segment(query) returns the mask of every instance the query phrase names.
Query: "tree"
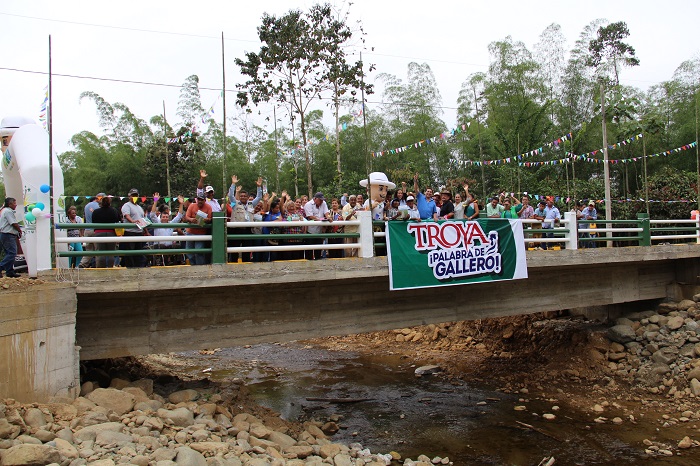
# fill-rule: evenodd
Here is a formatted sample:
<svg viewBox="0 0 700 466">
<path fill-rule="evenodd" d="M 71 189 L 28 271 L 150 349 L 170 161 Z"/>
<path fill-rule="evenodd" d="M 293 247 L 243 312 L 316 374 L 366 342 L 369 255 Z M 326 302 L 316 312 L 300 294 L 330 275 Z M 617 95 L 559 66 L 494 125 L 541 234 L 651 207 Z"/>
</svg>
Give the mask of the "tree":
<svg viewBox="0 0 700 466">
<path fill-rule="evenodd" d="M 612 70 L 614 77 L 614 84 L 619 86 L 619 66 L 626 66 L 630 67 L 639 65 L 640 61 L 636 56 L 635 49 L 622 41 L 629 36 L 629 31 L 625 22 L 621 21 L 604 26 L 601 26 L 598 30 L 597 37 L 589 42 L 589 47 L 590 55 L 587 64 L 601 71 Z"/>
<path fill-rule="evenodd" d="M 177 110 L 177 116 L 181 118 L 184 126 L 190 127 L 199 122 L 205 112 L 201 102 L 199 87 L 199 79 L 197 75 L 192 75 L 187 78 L 181 87 Z"/>
<path fill-rule="evenodd" d="M 332 86 L 331 76 L 336 80 L 351 80 L 353 74 L 362 69 L 360 63 L 346 69 L 337 65 L 345 61 L 337 57 L 345 57 L 342 46 L 353 34 L 344 22 L 336 19 L 329 4 L 314 5 L 306 15 L 299 10 L 293 10 L 278 18 L 267 13 L 263 15 L 262 25 L 258 27 L 258 36 L 263 45 L 258 53 L 246 52 L 246 60 L 235 59 L 247 81 L 238 86 L 237 103 L 242 106 L 275 100 L 290 103 L 294 112 L 299 115 L 306 166 L 309 196 L 313 193 L 312 172 L 308 145 L 306 116 L 311 102 Z"/>
</svg>

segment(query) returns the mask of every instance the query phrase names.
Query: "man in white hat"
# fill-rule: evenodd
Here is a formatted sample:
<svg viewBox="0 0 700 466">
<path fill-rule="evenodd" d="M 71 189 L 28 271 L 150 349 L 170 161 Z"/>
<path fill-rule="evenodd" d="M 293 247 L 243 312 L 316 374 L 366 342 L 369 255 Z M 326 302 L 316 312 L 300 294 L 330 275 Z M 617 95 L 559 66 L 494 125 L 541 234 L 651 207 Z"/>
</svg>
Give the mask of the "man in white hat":
<svg viewBox="0 0 700 466">
<path fill-rule="evenodd" d="M 214 197 L 214 188 L 210 185 L 205 187 L 204 184 L 205 178 L 208 176 L 205 170 L 201 169 L 200 172 L 200 178 L 197 186 L 196 193 L 197 198 L 201 195 L 206 199 L 206 203 L 212 207 L 212 212 L 222 212 L 222 205 Z"/>
<path fill-rule="evenodd" d="M 385 203 L 388 194 L 388 190 L 396 187 L 395 183 L 389 181 L 386 175 L 382 172 L 371 172 L 368 179 L 361 180 L 359 184 L 363 187 L 370 186 L 369 198 L 364 205 L 365 209 L 370 209 L 370 201 L 371 203 L 372 216 L 373 220 L 383 220 Z"/>
</svg>

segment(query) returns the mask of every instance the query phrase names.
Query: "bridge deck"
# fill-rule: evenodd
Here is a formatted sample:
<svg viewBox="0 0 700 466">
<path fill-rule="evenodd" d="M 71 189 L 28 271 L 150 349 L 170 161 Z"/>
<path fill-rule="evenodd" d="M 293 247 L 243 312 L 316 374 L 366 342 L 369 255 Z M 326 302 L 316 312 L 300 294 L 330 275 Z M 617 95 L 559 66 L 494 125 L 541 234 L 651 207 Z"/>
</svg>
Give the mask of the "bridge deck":
<svg viewBox="0 0 700 466">
<path fill-rule="evenodd" d="M 523 280 L 389 292 L 387 258 L 233 264 L 191 267 L 135 269 L 81 270 L 77 287 L 77 342 L 82 360 L 300 339 L 390 329 L 423 324 L 475 319 L 590 306 L 615 304 L 665 298 L 669 287 L 679 282 L 698 283 L 700 245 L 665 246 L 546 251 L 531 251 L 527 253 L 529 279 Z"/>
</svg>

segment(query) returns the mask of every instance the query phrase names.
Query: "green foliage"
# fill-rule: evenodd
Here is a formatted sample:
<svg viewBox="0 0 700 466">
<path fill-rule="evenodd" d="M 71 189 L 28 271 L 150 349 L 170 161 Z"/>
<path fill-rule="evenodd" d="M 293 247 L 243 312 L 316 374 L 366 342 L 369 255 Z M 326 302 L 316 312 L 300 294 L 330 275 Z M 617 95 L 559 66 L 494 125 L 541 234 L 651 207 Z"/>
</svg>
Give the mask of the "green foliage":
<svg viewBox="0 0 700 466">
<path fill-rule="evenodd" d="M 381 73 L 376 82 L 384 104 L 371 108 L 364 105 L 362 123 L 340 113 L 344 106 L 361 105 L 355 98 L 362 87 L 362 64 L 344 55 L 353 46 L 346 16 L 336 14 L 328 5 L 317 5 L 305 12 L 296 9 L 281 17 L 264 15 L 258 30 L 262 48 L 236 61 L 246 79 L 238 88 L 238 103 L 244 105 L 275 101 L 294 118 L 285 126 L 280 123 L 276 133 L 265 131 L 245 108 L 227 122 L 237 137 L 224 136 L 222 123 L 210 120 L 180 142 L 165 144 L 166 139 L 187 134 L 203 114 L 196 75 L 186 78 L 176 112 L 180 121 L 170 126 L 160 114 L 145 120 L 133 114 L 125 104 L 108 102 L 94 92 L 84 92 L 81 97 L 95 103 L 102 136 L 82 131 L 71 138 L 73 149 L 59 156 L 65 175 L 66 194 L 91 195 L 101 191 L 121 196 L 134 186 L 146 195 L 166 192 L 165 160 L 169 162 L 172 194 L 192 195 L 202 167 L 219 196 L 227 190 L 231 174 L 237 175 L 244 189 L 255 190 L 255 180 L 262 175 L 270 191 L 287 191 L 292 197 L 321 190 L 328 198 L 365 191 L 358 184 L 371 171 L 383 171 L 398 187 L 404 181 L 412 191 L 414 173 L 419 175 L 422 187 L 461 189 L 465 180 L 479 200 L 503 191 L 558 196 L 564 201 L 604 198 L 603 164 L 582 162 L 525 167 L 516 162 L 549 162 L 602 148 L 602 118 L 599 75 L 613 77 L 606 89 L 606 111 L 609 145 L 643 133 L 645 138 L 609 150 L 611 159 L 639 159 L 635 162 L 610 164 L 613 217 L 632 218 L 644 211 L 647 181 L 650 200 L 691 202 L 653 202 L 650 206 L 652 218 L 687 218 L 697 199 L 697 160 L 694 150 L 646 159 L 646 172 L 641 156 L 662 152 L 692 142 L 696 136 L 696 111 L 700 98 L 700 59 L 682 62 L 672 79 L 644 90 L 616 84 L 621 66 L 637 66 L 634 49 L 624 42 L 629 33 L 625 24 L 597 20 L 585 27 L 565 61 L 561 29 L 555 24 L 548 26 L 532 54 L 523 43 L 508 37 L 489 45 L 491 60 L 488 71 L 465 77 L 457 104 L 458 124 L 466 129 L 433 143 L 427 141 L 449 129 L 442 117 L 442 100 L 437 81 L 428 64 L 409 63 L 405 78 Z M 336 123 L 325 126 L 323 112 L 316 107 L 319 97 L 327 97 L 338 122 L 347 126 L 338 132 Z M 552 148 L 546 144 L 571 131 L 573 138 Z M 511 162 L 478 166 L 474 162 L 511 158 Z M 386 151 L 383 156 L 371 157 L 371 152 Z M 517 160 L 516 155 L 526 153 L 525 159 Z"/>
</svg>

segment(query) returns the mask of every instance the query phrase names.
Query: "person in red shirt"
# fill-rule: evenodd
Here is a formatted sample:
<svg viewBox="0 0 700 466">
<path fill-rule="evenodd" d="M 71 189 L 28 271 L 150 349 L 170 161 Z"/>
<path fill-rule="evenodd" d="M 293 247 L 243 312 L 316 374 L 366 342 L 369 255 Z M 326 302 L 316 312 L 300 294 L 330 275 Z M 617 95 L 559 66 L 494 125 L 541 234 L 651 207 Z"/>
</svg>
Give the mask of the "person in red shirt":
<svg viewBox="0 0 700 466">
<path fill-rule="evenodd" d="M 205 235 L 210 233 L 210 229 L 201 227 L 205 224 L 211 224 L 212 218 L 212 207 L 206 201 L 203 194 L 199 193 L 195 203 L 190 204 L 185 215 L 185 223 L 188 223 L 199 226 L 191 227 L 186 229 L 186 236 L 195 235 Z M 189 253 L 188 257 L 190 261 L 190 265 L 204 265 L 211 263 L 211 254 L 205 254 Z M 206 248 L 210 245 L 210 241 L 187 241 L 187 249 L 201 249 Z"/>
</svg>

